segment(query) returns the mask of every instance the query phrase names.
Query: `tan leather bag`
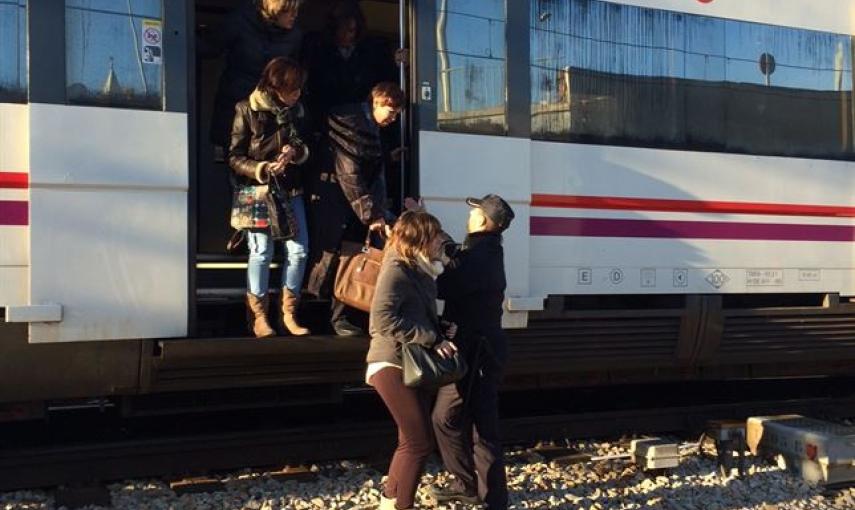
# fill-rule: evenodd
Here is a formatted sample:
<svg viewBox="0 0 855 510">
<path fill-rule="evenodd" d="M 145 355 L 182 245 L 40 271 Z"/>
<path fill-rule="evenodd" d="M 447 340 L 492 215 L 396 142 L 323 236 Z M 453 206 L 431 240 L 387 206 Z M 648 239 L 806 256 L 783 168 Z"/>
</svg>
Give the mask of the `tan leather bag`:
<svg viewBox="0 0 855 510">
<path fill-rule="evenodd" d="M 383 251 L 370 246 L 370 235 L 363 244 L 351 242 L 343 242 L 340 253 L 338 267 L 333 291 L 335 298 L 347 305 L 362 311 L 369 312 L 383 258 Z"/>
</svg>

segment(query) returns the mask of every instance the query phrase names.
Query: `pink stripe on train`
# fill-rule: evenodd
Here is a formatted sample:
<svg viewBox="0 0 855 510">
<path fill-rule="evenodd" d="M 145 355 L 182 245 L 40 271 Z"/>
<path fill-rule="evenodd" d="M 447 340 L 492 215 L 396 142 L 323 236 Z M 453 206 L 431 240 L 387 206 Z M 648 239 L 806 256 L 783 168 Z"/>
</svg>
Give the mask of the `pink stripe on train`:
<svg viewBox="0 0 855 510">
<path fill-rule="evenodd" d="M 530 220 L 530 235 L 537 236 L 599 237 L 636 238 L 703 239 L 773 241 L 855 242 L 855 227 L 846 225 L 827 225 L 689 221 L 584 218 L 574 217 L 542 217 L 532 216 Z"/>
<path fill-rule="evenodd" d="M 28 202 L 22 201 L 8 201 L 0 200 L 0 226 L 27 226 L 29 223 L 28 206 Z"/>
</svg>

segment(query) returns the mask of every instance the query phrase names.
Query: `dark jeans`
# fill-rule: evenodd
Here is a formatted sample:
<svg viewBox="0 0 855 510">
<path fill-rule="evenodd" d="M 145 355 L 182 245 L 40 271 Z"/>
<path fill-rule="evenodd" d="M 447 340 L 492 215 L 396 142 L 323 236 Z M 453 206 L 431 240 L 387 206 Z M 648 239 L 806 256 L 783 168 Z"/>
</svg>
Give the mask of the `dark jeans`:
<svg viewBox="0 0 855 510">
<path fill-rule="evenodd" d="M 392 458 L 384 493 L 387 498 L 396 498 L 396 508 L 410 508 L 414 506 L 414 499 L 427 457 L 433 450 L 429 418 L 429 398 L 423 391 L 407 387 L 403 383 L 401 369 L 389 367 L 382 369 L 371 377 L 371 383 L 379 394 L 389 410 L 398 428 L 398 445 Z"/>
<path fill-rule="evenodd" d="M 508 498 L 505 468 L 499 428 L 498 403 L 498 388 L 501 378 L 501 370 L 495 367 L 480 371 L 474 370 L 460 383 L 447 385 L 440 388 L 432 414 L 433 427 L 437 444 L 446 469 L 458 479 L 461 485 L 460 489 L 469 495 L 478 495 L 486 504 L 490 510 L 503 510 L 507 508 Z M 464 400 L 468 390 L 469 398 Z M 469 390 L 470 380 L 473 386 Z"/>
</svg>

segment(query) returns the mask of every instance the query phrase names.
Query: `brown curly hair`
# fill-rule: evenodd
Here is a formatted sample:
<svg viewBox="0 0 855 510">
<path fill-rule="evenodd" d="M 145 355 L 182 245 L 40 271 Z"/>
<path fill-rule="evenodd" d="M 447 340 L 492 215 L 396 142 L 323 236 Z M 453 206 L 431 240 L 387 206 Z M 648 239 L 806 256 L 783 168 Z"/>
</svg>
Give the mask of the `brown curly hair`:
<svg viewBox="0 0 855 510">
<path fill-rule="evenodd" d="M 395 251 L 401 260 L 412 267 L 416 265 L 419 256 L 431 258 L 431 242 L 442 233 L 442 227 L 440 222 L 435 216 L 423 211 L 406 211 L 399 217 L 394 226 L 387 245 Z"/>
</svg>

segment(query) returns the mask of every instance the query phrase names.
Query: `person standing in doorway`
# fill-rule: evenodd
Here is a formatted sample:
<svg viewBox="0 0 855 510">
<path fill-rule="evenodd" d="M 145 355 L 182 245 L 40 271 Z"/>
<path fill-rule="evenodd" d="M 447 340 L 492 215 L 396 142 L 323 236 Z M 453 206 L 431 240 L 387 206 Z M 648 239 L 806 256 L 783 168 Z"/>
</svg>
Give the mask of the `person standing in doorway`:
<svg viewBox="0 0 855 510">
<path fill-rule="evenodd" d="M 385 167 L 384 158 L 385 150 L 380 137 L 380 129 L 393 123 L 404 105 L 404 93 L 395 83 L 382 82 L 372 88 L 367 101 L 334 108 L 329 116 L 325 141 L 318 157 L 318 174 L 312 185 L 311 215 L 313 246 L 311 251 L 313 259 L 309 287 L 311 293 L 324 297 L 332 276 L 329 255 L 338 252 L 343 241 L 364 242 L 370 230 L 384 238 L 390 231 L 390 226 L 394 216 L 388 208 L 384 171 Z M 331 322 L 334 332 L 340 336 L 356 336 L 364 333 L 354 317 L 357 311 L 347 312 L 346 306 L 332 297 Z"/>
<path fill-rule="evenodd" d="M 228 160 L 233 173 L 233 183 L 235 187 L 266 184 L 281 191 L 275 196 L 288 201 L 290 218 L 279 218 L 279 223 L 287 221 L 296 228 L 291 238 L 284 241 L 285 255 L 281 282 L 282 328 L 293 335 L 300 336 L 311 334 L 297 321 L 297 311 L 308 254 L 308 231 L 303 195 L 301 166 L 309 157 L 309 149 L 302 141 L 300 127 L 305 117 L 299 100 L 306 73 L 296 62 L 285 58 L 275 58 L 265 67 L 256 88 L 247 99 L 236 104 Z M 247 230 L 249 257 L 247 272 L 247 310 L 249 329 L 257 338 L 275 335 L 268 318 L 269 297 L 268 292 L 270 265 L 274 252 L 274 240 L 271 228 Z"/>
<path fill-rule="evenodd" d="M 467 202 L 471 207 L 467 228 L 468 234 L 461 248 L 447 262 L 445 272 L 437 279 L 438 297 L 445 300 L 444 319 L 458 325 L 456 344 L 466 360 L 469 371 L 461 381 L 440 388 L 432 414 L 432 421 L 437 444 L 446 469 L 455 476 L 455 482 L 446 489 L 433 488 L 433 495 L 438 504 L 457 502 L 472 504 L 484 502 L 490 510 L 505 510 L 508 498 L 505 468 L 499 430 L 498 390 L 507 358 L 507 340 L 501 324 L 506 283 L 502 234 L 510 225 L 514 214 L 507 202 L 498 195 L 490 194 L 480 199 L 468 198 Z"/>
<path fill-rule="evenodd" d="M 235 105 L 252 92 L 264 68 L 269 61 L 278 57 L 290 58 L 297 61 L 300 54 L 303 35 L 301 30 L 296 24 L 298 13 L 303 0 L 245 0 L 228 16 L 223 24 L 207 36 L 200 39 L 200 52 L 206 59 L 226 54 L 226 65 L 218 83 L 210 132 L 210 140 L 219 151 L 224 152 L 228 147 Z"/>
</svg>

